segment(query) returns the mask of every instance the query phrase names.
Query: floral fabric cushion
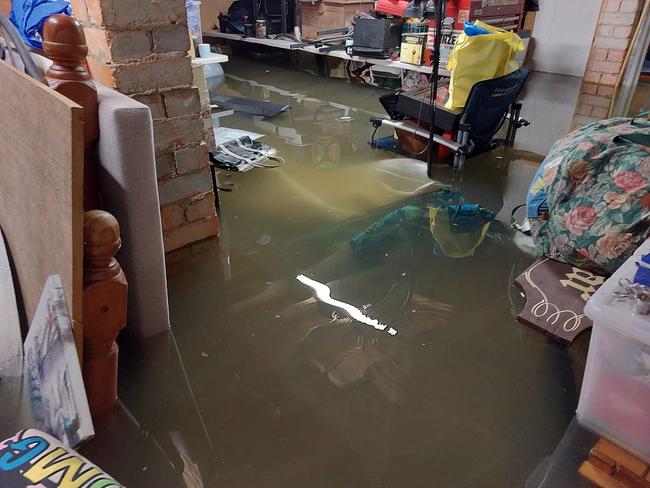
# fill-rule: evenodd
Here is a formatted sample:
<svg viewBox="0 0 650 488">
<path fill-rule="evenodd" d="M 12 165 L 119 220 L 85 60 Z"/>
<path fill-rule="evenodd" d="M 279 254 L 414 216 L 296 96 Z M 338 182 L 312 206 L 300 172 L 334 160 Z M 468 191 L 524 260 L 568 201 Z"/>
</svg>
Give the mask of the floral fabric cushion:
<svg viewBox="0 0 650 488">
<path fill-rule="evenodd" d="M 650 122 L 644 118 L 615 118 L 588 125 L 569 134 L 554 145 L 543 163 L 542 188 L 546 195 L 549 215 L 548 221 L 539 219 L 533 222 L 533 233 L 539 252 L 554 259 L 599 272 L 612 273 L 633 253 L 647 235 L 649 210 L 640 203 L 647 194 L 650 177 L 650 146 L 635 142 L 650 136 Z"/>
</svg>

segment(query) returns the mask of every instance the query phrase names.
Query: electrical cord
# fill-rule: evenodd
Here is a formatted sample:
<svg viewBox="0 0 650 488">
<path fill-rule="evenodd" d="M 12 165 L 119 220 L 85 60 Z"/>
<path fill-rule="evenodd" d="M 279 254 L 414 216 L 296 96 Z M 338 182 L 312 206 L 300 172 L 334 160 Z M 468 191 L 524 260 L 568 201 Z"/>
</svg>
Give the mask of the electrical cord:
<svg viewBox="0 0 650 488">
<path fill-rule="evenodd" d="M 234 142 L 241 148 L 247 151 L 260 155 L 260 158 L 254 159 L 252 158 L 246 161 L 256 167 L 265 168 L 276 168 L 284 165 L 286 162 L 284 159 L 274 154 L 272 154 L 268 151 L 259 150 L 247 145 L 244 145 L 240 139 L 238 139 Z M 262 158 L 265 158 L 269 160 L 273 160 L 277 161 L 277 164 L 267 164 L 262 162 Z"/>
<path fill-rule="evenodd" d="M 432 79 L 433 78 L 429 79 L 423 95 L 423 99 L 421 100 L 418 115 L 415 132 L 412 133 L 411 138 L 411 145 L 413 145 L 414 139 L 418 130 L 421 128 L 420 125 L 421 123 L 422 109 L 425 103 L 424 100 L 424 96 L 426 96 L 426 92 L 432 87 Z M 422 155 L 428 150 L 429 146 L 429 138 L 423 150 L 418 152 L 414 152 L 413 155 Z M 433 97 L 430 95 L 430 99 Z M 432 72 L 432 77 L 434 76 Z"/>
</svg>

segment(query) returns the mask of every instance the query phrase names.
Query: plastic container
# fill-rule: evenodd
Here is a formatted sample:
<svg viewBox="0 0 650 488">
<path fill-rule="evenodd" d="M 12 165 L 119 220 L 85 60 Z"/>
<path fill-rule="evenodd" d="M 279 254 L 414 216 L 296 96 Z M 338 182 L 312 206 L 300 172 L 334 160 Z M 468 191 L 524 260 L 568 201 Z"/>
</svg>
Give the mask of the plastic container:
<svg viewBox="0 0 650 488">
<path fill-rule="evenodd" d="M 185 4 L 187 12 L 188 22 L 188 27 L 191 33 L 198 41 L 198 43 L 202 43 L 202 37 L 201 16 L 200 11 L 201 1 L 197 0 L 186 0 Z"/>
<path fill-rule="evenodd" d="M 619 280 L 623 278 L 632 279 L 636 271 L 635 262 L 650 251 L 650 241 L 646 241 L 628 261 L 597 290 L 587 303 L 585 311 L 594 322 L 584 379 L 577 412 L 577 419 L 583 426 L 621 446 L 650 463 L 650 316 L 634 313 L 633 303 L 614 301 L 613 293 L 619 289 Z M 589 284 L 578 279 L 576 283 L 587 288 Z"/>
</svg>

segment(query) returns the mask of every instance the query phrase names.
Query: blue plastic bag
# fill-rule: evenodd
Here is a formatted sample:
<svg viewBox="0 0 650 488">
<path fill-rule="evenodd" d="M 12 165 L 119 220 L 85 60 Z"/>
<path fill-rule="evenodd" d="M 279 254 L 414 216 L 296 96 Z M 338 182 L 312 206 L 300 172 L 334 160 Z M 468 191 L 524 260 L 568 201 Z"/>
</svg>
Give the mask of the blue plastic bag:
<svg viewBox="0 0 650 488">
<path fill-rule="evenodd" d="M 487 34 L 491 34 L 491 32 L 484 28 L 467 21 L 464 21 L 464 33 L 468 36 L 474 36 Z"/>
<path fill-rule="evenodd" d="M 44 21 L 51 16 L 57 14 L 61 14 L 72 15 L 72 10 L 70 4 L 65 0 L 13 0 L 9 19 L 14 25 L 26 44 L 37 49 L 42 49 L 42 34 Z"/>
<path fill-rule="evenodd" d="M 644 255 L 640 261 L 636 263 L 637 267 L 637 270 L 634 277 L 634 282 L 642 285 L 650 287 L 650 254 L 646 254 L 648 255 Z"/>
</svg>

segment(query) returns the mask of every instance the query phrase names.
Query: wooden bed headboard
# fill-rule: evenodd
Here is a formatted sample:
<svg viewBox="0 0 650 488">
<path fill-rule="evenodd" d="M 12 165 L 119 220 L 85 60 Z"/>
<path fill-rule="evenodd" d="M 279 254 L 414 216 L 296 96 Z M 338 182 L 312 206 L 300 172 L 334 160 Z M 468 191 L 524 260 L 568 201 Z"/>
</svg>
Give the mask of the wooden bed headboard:
<svg viewBox="0 0 650 488">
<path fill-rule="evenodd" d="M 53 274 L 60 274 L 71 316 L 91 412 L 94 416 L 110 411 L 117 398 L 117 346 L 114 339 L 126 323 L 128 282 L 115 256 L 121 246 L 119 224 L 111 214 L 98 209 L 101 201 L 97 176 L 96 144 L 99 136 L 97 90 L 85 66 L 85 57 L 88 51 L 82 27 L 74 18 L 61 14 L 52 16 L 44 22 L 43 51 L 52 62 L 44 75 L 44 83 L 27 76 L 7 63 L 0 61 L 0 113 L 8 115 L 0 125 L 0 227 L 4 232 L 15 269 L 28 323 L 32 320 L 47 277 Z"/>
</svg>

